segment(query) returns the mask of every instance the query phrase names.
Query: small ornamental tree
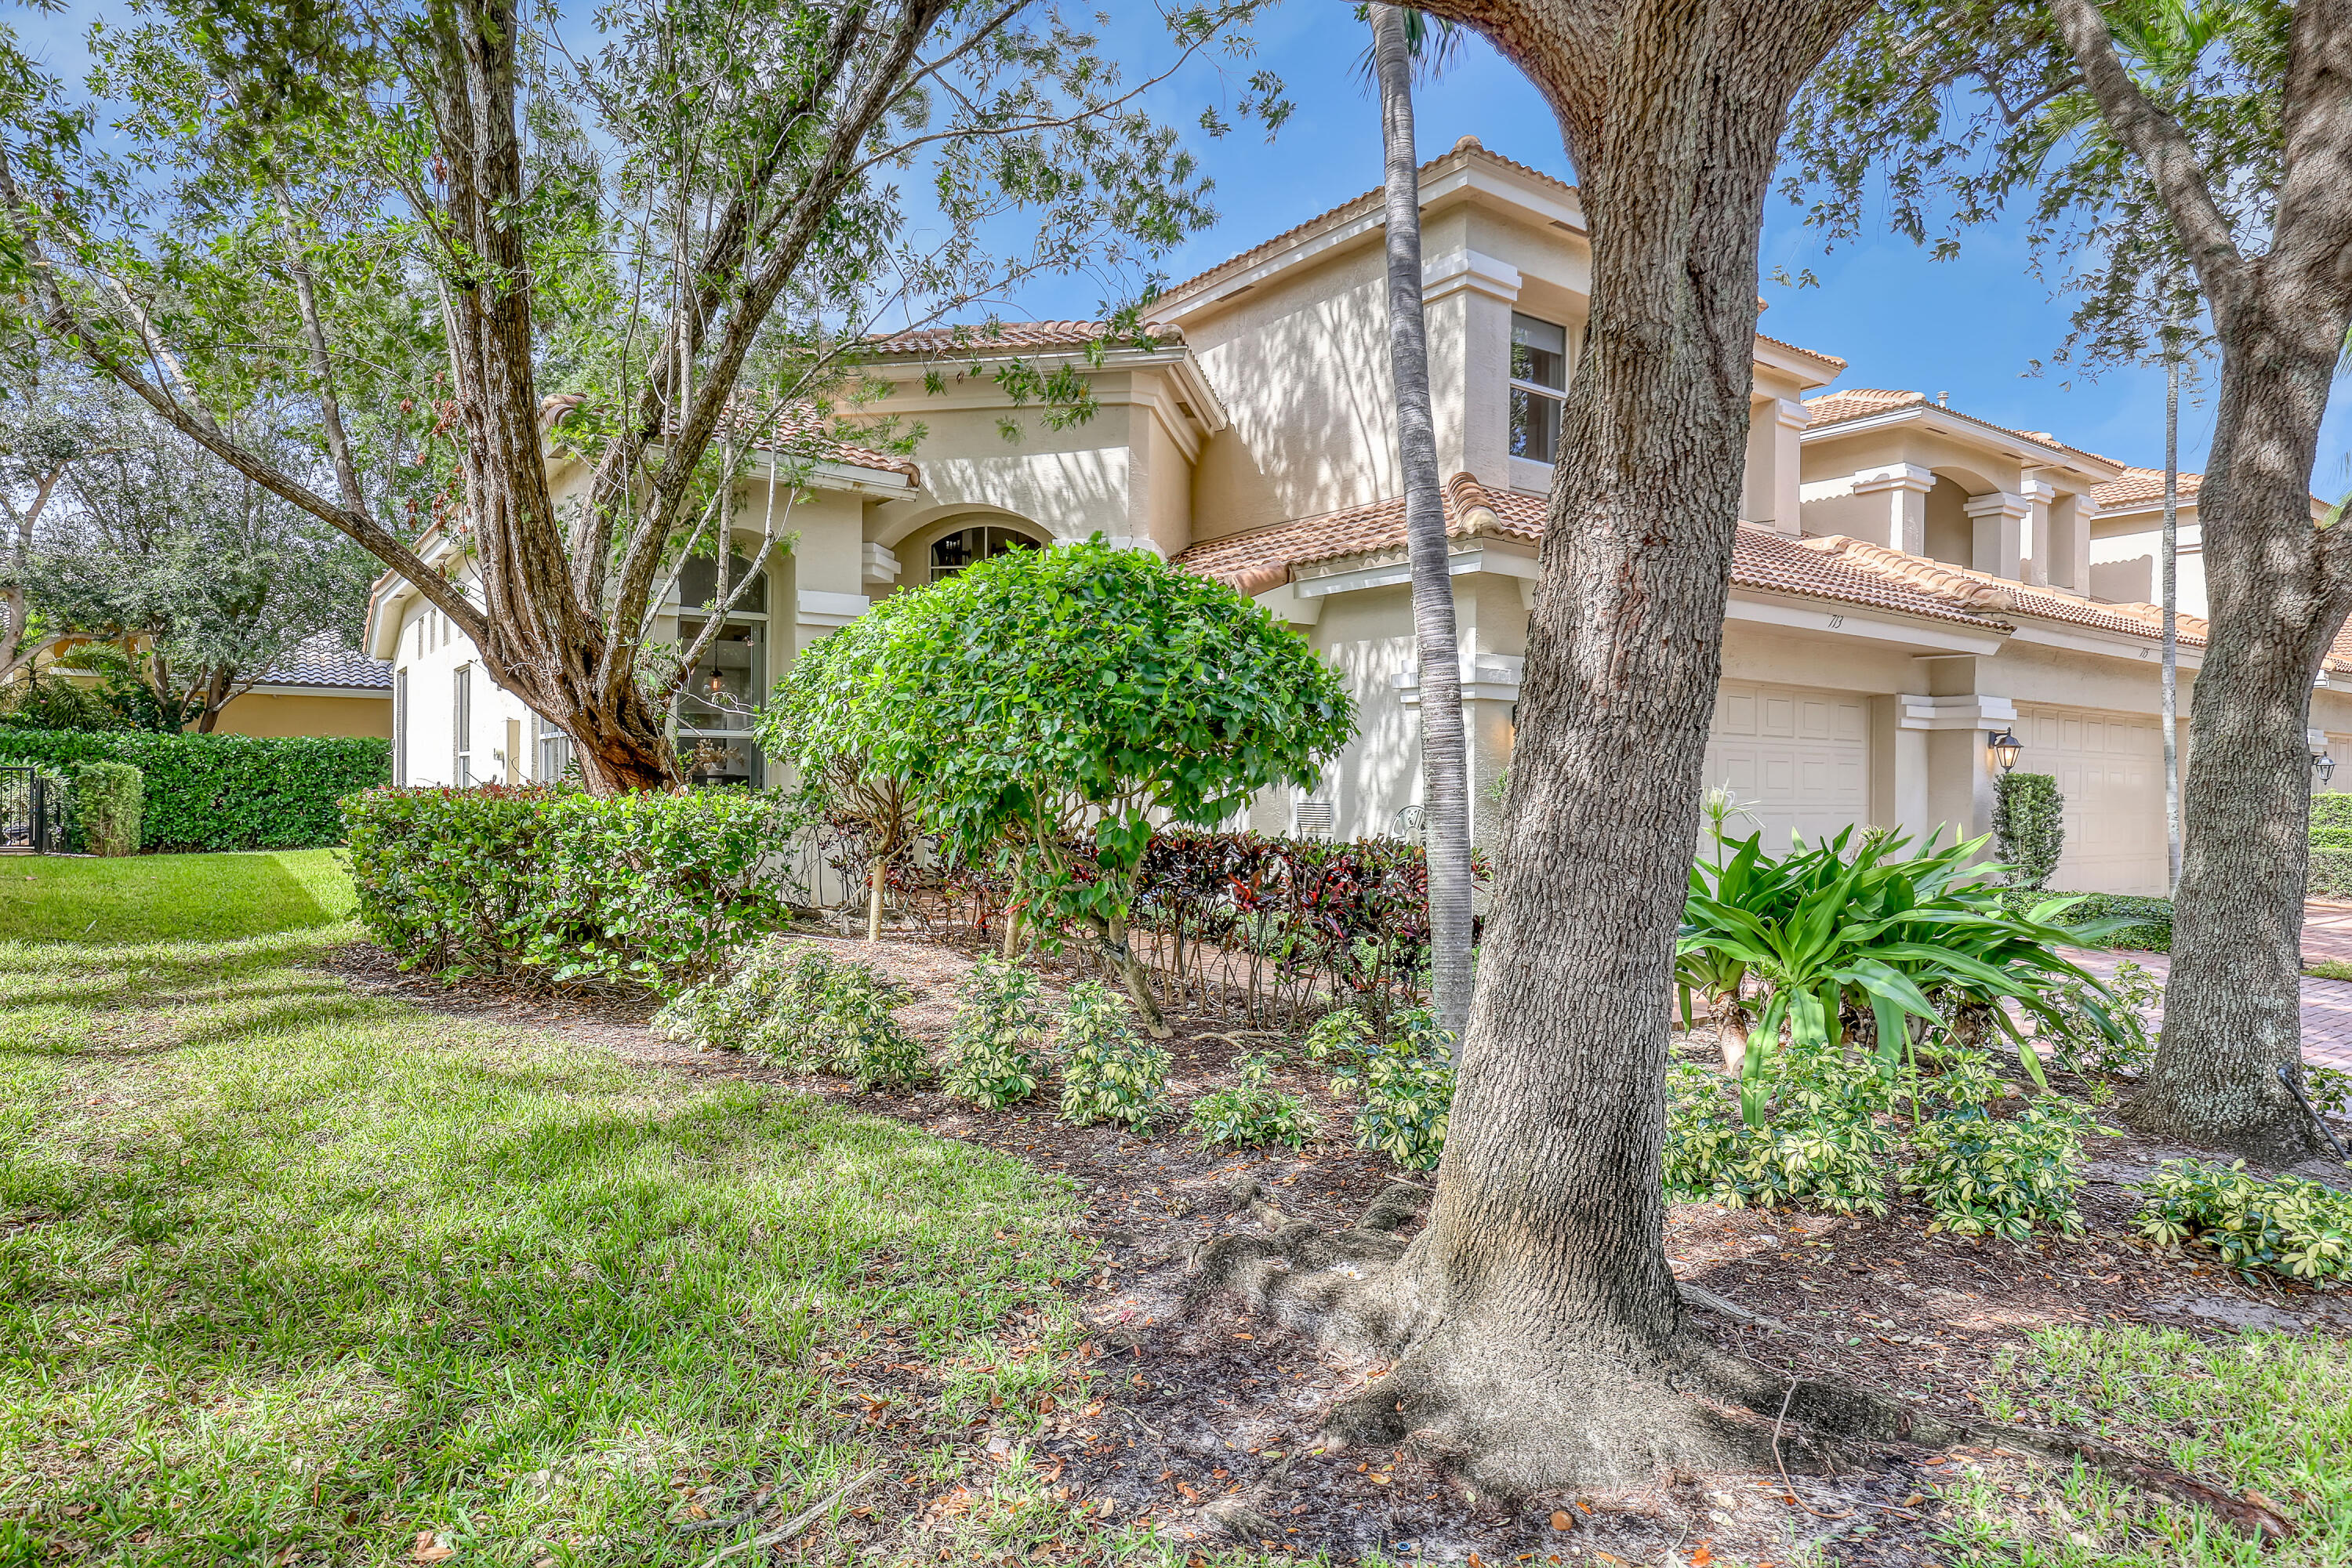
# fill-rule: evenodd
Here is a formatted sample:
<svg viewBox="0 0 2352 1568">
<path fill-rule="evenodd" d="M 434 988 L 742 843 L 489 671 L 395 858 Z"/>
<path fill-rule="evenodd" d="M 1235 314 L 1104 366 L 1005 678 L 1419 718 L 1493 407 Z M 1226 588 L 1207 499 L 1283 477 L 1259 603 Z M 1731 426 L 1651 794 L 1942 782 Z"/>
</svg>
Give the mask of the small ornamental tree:
<svg viewBox="0 0 2352 1568">
<path fill-rule="evenodd" d="M 1338 675 L 1293 631 L 1229 588 L 1175 569 L 1145 552 L 1112 548 L 1098 537 L 1086 543 L 1001 555 L 922 590 L 897 594 L 798 659 L 761 719 L 761 737 L 772 754 L 809 771 L 855 754 L 873 772 L 905 782 L 932 829 L 971 858 L 1007 841 L 1019 856 L 1022 896 L 1036 914 L 1082 930 L 1118 973 L 1153 1035 L 1169 1033 L 1128 936 L 1139 871 L 1156 820 L 1211 826 L 1230 816 L 1258 791 L 1283 784 L 1312 788 L 1322 766 L 1353 733 L 1353 705 Z"/>
<path fill-rule="evenodd" d="M 2056 869 L 2063 845 L 2063 797 L 2053 776 L 2041 773 L 2003 773 L 1997 781 L 1995 820 L 1997 858 L 2011 868 L 2011 884 L 2022 889 L 2040 889 Z"/>
</svg>

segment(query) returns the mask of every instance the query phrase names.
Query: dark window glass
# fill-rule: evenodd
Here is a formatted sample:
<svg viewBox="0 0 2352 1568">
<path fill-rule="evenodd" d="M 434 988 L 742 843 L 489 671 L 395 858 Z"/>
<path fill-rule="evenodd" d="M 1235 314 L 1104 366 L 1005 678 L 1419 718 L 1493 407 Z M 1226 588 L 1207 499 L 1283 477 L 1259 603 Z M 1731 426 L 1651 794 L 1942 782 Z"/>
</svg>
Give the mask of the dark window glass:
<svg viewBox="0 0 2352 1568">
<path fill-rule="evenodd" d="M 1557 460 L 1561 401 L 1516 386 L 1510 392 L 1510 449 L 1513 456 L 1533 461 L 1551 464 Z"/>
<path fill-rule="evenodd" d="M 718 587 L 718 562 L 711 556 L 689 557 L 681 567 L 678 579 L 679 603 L 686 608 L 705 608 L 710 606 Z M 751 568 L 750 562 L 739 554 L 731 555 L 729 564 L 730 611 L 746 613 L 766 613 L 765 572 L 757 573 L 750 587 L 738 597 L 734 592 Z"/>
<path fill-rule="evenodd" d="M 1012 550 L 1034 550 L 1041 547 L 1036 540 L 1013 529 L 994 525 L 976 525 L 943 536 L 932 544 L 930 553 L 930 581 L 940 581 L 975 563 Z"/>
<path fill-rule="evenodd" d="M 1564 390 L 1566 378 L 1565 331 L 1563 327 L 1515 314 L 1512 331 L 1511 380 L 1554 390 Z"/>
</svg>

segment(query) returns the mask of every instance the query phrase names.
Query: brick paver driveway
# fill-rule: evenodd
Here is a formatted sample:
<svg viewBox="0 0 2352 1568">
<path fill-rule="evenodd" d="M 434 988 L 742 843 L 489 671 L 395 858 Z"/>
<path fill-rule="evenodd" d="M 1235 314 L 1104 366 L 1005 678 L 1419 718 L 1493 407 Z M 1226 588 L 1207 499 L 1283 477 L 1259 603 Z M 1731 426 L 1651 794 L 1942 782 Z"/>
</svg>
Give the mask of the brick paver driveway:
<svg viewBox="0 0 2352 1568">
<path fill-rule="evenodd" d="M 2305 1060 L 2352 1071 L 2352 983 L 2305 976 L 2302 982 L 2303 1039 Z M 2303 947 L 2305 963 L 2324 958 L 2352 962 L 2352 905 L 2310 902 L 2305 905 Z M 2074 955 L 2096 973 L 2110 973 L 2117 963 L 2129 959 L 2162 975 L 2169 968 L 2166 954 L 2105 952 Z"/>
</svg>

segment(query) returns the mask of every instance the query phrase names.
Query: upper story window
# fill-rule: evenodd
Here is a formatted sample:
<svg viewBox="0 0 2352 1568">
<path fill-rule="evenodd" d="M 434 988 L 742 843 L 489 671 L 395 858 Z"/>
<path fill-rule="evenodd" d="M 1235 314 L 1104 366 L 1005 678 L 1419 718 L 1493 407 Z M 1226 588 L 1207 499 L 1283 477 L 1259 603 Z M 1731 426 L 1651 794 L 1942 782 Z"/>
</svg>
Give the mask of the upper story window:
<svg viewBox="0 0 2352 1568">
<path fill-rule="evenodd" d="M 765 570 L 754 571 L 750 562 L 739 552 L 730 552 L 727 580 L 729 614 L 767 612 Z M 710 608 L 719 588 L 719 563 L 713 556 L 691 556 L 681 563 L 677 580 L 678 603 L 688 611 Z M 748 586 L 744 585 L 746 576 L 752 578 Z"/>
<path fill-rule="evenodd" d="M 1041 547 L 1036 540 L 1016 530 L 998 525 L 977 525 L 947 534 L 934 542 L 930 548 L 929 581 L 936 583 L 949 577 L 971 564 L 1011 550 L 1034 550 Z"/>
<path fill-rule="evenodd" d="M 1565 328 L 1515 313 L 1512 319 L 1510 377 L 1510 452 L 1516 458 L 1549 464 L 1557 459 L 1567 369 Z"/>
</svg>

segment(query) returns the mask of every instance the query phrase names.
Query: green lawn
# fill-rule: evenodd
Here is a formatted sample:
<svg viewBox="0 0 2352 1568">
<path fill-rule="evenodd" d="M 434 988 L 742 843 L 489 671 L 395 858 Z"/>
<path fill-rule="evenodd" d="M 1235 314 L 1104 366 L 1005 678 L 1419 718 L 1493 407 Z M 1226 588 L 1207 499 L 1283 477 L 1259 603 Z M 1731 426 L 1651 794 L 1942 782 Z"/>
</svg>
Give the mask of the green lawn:
<svg viewBox="0 0 2352 1568">
<path fill-rule="evenodd" d="M 141 943 L 169 940 L 205 942 L 326 927 L 352 918 L 354 899 L 337 850 L 319 849 L 95 859 L 62 857 L 0 856 L 0 941 Z"/>
<path fill-rule="evenodd" d="M 877 1462 L 922 1497 L 950 1489 L 973 1451 L 948 1441 L 978 1414 L 1019 1433 L 1038 1394 L 1073 1376 L 1074 1324 L 1058 1284 L 1081 1265 L 1057 1180 L 987 1152 L 759 1086 L 695 1084 L 534 1033 L 428 1015 L 399 1001 L 357 995 L 308 964 L 352 928 L 319 922 L 348 902 L 323 855 L 34 863 L 0 949 L 0 1563 L 379 1563 L 437 1559 L 532 1564 L 700 1563 L 760 1526 L 681 1536 L 692 1505 L 730 1512 L 756 1478 L 776 1487 L 760 1519 L 770 1524 Z M 984 1500 L 953 1518 L 956 1561 L 989 1560 L 1076 1525 L 1022 1465 L 961 1479 Z M 56 940 L 91 909 L 156 926 L 175 910 L 206 931 L 242 918 L 255 933 L 200 942 Z M 810 1541 L 817 1560 L 855 1559 L 856 1543 L 827 1529 Z M 901 1388 L 878 1412 L 853 1389 L 877 1373 Z M 845 1363 L 873 1352 L 918 1370 L 914 1377 Z"/>
<path fill-rule="evenodd" d="M 2101 1435 L 2168 1460 L 2181 1471 L 2263 1495 L 2304 1531 L 2295 1540 L 2270 1550 L 2215 1524 L 2202 1512 L 2126 1489 L 2084 1471 L 2029 1473 L 2009 1492 L 1972 1469 L 1948 1495 L 1958 1516 L 1953 1563 L 1973 1568 L 2205 1568 L 2292 1563 L 2298 1568 L 2347 1568 L 2352 1553 L 2352 1348 L 2338 1339 L 2252 1332 L 2208 1342 L 2182 1331 L 2118 1327 L 2048 1329 L 2009 1367 L 1986 1407 L 1998 1417 L 2027 1416 Z"/>
<path fill-rule="evenodd" d="M 1083 1264 L 1058 1179 L 979 1150 L 759 1086 L 693 1083 L 547 1036 L 353 994 L 315 962 L 352 936 L 349 887 L 328 852 L 0 863 L 0 1568 L 72 1562 L 146 1564 L 697 1563 L 881 1463 L 901 1500 L 866 1521 L 839 1516 L 801 1543 L 811 1562 L 866 1562 L 858 1531 L 892 1545 L 914 1500 L 971 1489 L 921 1546 L 925 1563 L 1265 1561 L 1089 1524 L 1019 1462 L 993 1470 L 971 1458 L 975 1416 L 1019 1436 L 1048 1388 L 1067 1406 L 1086 1395 L 1066 1287 Z M 1950 1563 L 2034 1568 L 2207 1568 L 2263 1562 L 2352 1568 L 2352 1358 L 2340 1342 L 2254 1334 L 2214 1342 L 2123 1327 L 2048 1331 L 2007 1372 L 1990 1406 L 2091 1428 L 2271 1498 L 2311 1533 L 2269 1557 L 2183 1510 L 2080 1476 L 2036 1472 L 2009 1485 L 1957 1465 Z M 775 1489 L 751 1524 L 688 1536 L 692 1508 L 730 1513 L 757 1482 Z"/>
</svg>

